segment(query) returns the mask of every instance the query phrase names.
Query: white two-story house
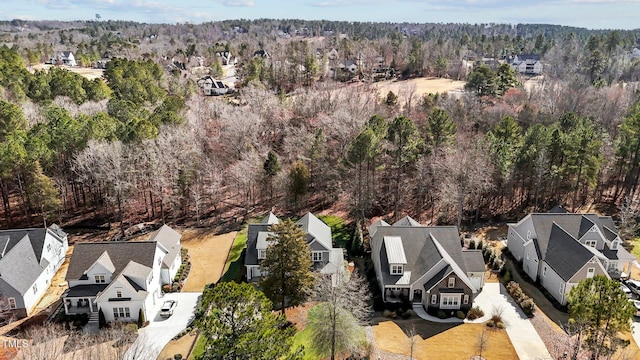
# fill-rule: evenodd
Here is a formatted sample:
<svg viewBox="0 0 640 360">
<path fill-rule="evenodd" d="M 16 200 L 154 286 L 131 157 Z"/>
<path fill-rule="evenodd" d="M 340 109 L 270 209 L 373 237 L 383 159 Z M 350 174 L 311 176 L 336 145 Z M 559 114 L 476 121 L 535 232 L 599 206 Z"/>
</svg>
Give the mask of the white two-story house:
<svg viewBox="0 0 640 360">
<path fill-rule="evenodd" d="M 6 303 L 6 307 L 18 317 L 24 317 L 30 314 L 33 309 L 49 287 L 51 280 L 64 261 L 68 246 L 67 234 L 59 227 L 54 224 L 46 228 L 38 228 L 11 230 L 0 230 L 0 302 Z"/>
<path fill-rule="evenodd" d="M 516 260 L 521 263 L 523 271 L 532 279 L 540 282 L 559 303 L 565 305 L 570 289 L 580 281 L 598 275 L 614 278 L 624 277 L 631 267 L 634 258 L 624 247 L 611 217 L 594 214 L 574 214 L 556 206 L 550 213 L 533 213 L 526 216 L 516 224 L 508 224 L 508 248 Z"/>
<path fill-rule="evenodd" d="M 70 287 L 62 296 L 66 314 L 95 313 L 101 309 L 107 322 L 116 320 L 127 321 L 137 321 L 141 310 L 147 320 L 155 315 L 147 312 L 160 300 L 162 285 L 169 284 L 175 275 L 181 263 L 180 248 L 180 235 L 166 225 L 152 234 L 148 241 L 134 242 L 104 242 L 76 244 L 69 265 L 66 278 Z"/>
</svg>

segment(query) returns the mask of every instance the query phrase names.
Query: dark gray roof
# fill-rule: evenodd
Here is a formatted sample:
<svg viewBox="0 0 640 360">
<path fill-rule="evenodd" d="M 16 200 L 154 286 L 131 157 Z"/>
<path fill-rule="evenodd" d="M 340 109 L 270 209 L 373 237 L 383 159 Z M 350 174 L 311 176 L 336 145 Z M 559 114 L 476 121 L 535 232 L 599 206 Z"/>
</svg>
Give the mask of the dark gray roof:
<svg viewBox="0 0 640 360">
<path fill-rule="evenodd" d="M 395 222 L 392 226 L 422 226 L 422 225 L 407 215 L 407 216 L 404 217 Z"/>
<path fill-rule="evenodd" d="M 548 248 L 544 260 L 565 282 L 570 280 L 573 275 L 583 267 L 595 255 L 584 246 L 578 242 L 569 234 L 557 225 L 553 224 L 550 234 L 551 236 L 548 244 Z M 572 254 L 569 256 L 566 254 Z"/>
<path fill-rule="evenodd" d="M 427 292 L 429 291 L 446 276 L 453 271 L 452 267 L 448 265 L 447 265 L 433 276 L 424 284 L 424 288 Z"/>
<path fill-rule="evenodd" d="M 130 261 L 152 268 L 156 246 L 156 242 L 150 241 L 144 241 L 142 242 L 109 242 L 87 243 L 79 243 L 75 245 L 73 253 L 70 260 L 66 276 L 66 280 L 76 280 L 81 278 L 86 270 L 88 270 L 99 257 L 106 251 L 115 268 L 113 279 L 125 268 Z"/>
<path fill-rule="evenodd" d="M 145 289 L 143 288 L 139 285 L 133 280 L 129 277 L 125 275 L 124 277 L 131 286 L 137 291 L 140 291 Z"/>
<path fill-rule="evenodd" d="M 4 230 L 0 230 L 0 237 L 4 238 L 8 236 L 10 240 L 7 247 L 4 251 L 5 255 L 19 242 L 25 237 L 28 237 L 28 241 L 30 241 L 32 245 L 33 250 L 38 260 L 41 257 L 45 239 L 46 229 L 42 228 L 31 228 L 29 229 Z M 0 248 L 0 255 L 2 254 L 2 250 Z"/>
<path fill-rule="evenodd" d="M 261 232 L 267 232 L 271 225 L 267 224 L 260 223 L 260 224 L 248 224 L 247 237 L 246 251 L 245 258 L 245 265 L 259 265 L 257 248 L 256 247 L 258 235 Z"/>
<path fill-rule="evenodd" d="M 570 212 L 563 207 L 559 205 L 556 205 L 551 209 L 547 212 L 551 214 L 556 213 L 568 213 Z"/>
<path fill-rule="evenodd" d="M 626 249 L 619 245 L 616 251 L 611 249 L 607 246 L 603 249 L 602 253 L 607 259 L 614 260 L 620 260 L 631 261 L 635 260 L 635 257 L 629 253 Z"/>
<path fill-rule="evenodd" d="M 70 297 L 79 297 L 96 296 L 100 292 L 104 290 L 109 284 L 91 284 L 87 285 L 81 285 L 75 286 L 66 290 L 62 296 L 63 298 Z"/>
<path fill-rule="evenodd" d="M 485 265 L 481 250 L 463 250 L 462 253 L 463 259 L 465 266 L 466 272 L 485 272 Z"/>
<path fill-rule="evenodd" d="M 411 271 L 410 283 L 414 282 L 432 268 L 443 259 L 443 255 L 439 251 L 430 236 L 433 236 L 440 244 L 455 263 L 464 271 L 466 266 L 463 259 L 459 236 L 457 228 L 453 226 L 431 227 L 421 227 L 381 226 L 376 231 L 374 237 L 383 243 L 379 254 L 380 258 L 380 264 L 384 284 L 390 284 L 395 283 L 402 276 L 398 275 L 390 275 L 385 245 L 383 240 L 385 236 L 397 236 L 401 237 L 407 262 L 404 266 L 404 271 Z"/>
</svg>

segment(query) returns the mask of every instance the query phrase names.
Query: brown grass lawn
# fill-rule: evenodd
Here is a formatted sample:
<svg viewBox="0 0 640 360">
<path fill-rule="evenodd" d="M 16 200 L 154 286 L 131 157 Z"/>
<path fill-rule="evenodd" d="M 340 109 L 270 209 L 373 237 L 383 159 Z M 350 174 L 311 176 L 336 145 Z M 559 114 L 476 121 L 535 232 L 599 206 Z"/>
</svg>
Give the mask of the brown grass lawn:
<svg viewBox="0 0 640 360">
<path fill-rule="evenodd" d="M 466 359 L 477 354 L 477 344 L 479 336 L 484 329 L 488 338 L 487 345 L 482 355 L 487 359 L 498 360 L 507 360 L 518 359 L 517 354 L 505 330 L 492 330 L 481 324 L 461 324 L 427 339 L 423 339 L 418 336 L 414 337 L 414 347 L 413 356 L 417 359 Z M 410 355 L 410 341 L 398 325 L 391 321 L 386 321 L 372 327 L 377 347 L 386 352 L 406 355 Z"/>
<path fill-rule="evenodd" d="M 216 235 L 211 231 L 195 230 L 189 229 L 182 231 L 182 246 L 186 248 L 190 257 L 190 261 L 192 265 L 191 270 L 182 291 L 187 292 L 201 292 L 206 284 L 217 282 L 222 275 L 229 251 L 238 232 L 231 232 L 220 235 Z"/>
<path fill-rule="evenodd" d="M 456 91 L 462 91 L 466 82 L 462 81 L 457 81 L 449 79 L 431 77 L 429 78 L 419 78 L 400 81 L 396 80 L 380 81 L 373 84 L 379 89 L 380 96 L 386 96 L 389 91 L 393 91 L 401 99 L 404 101 L 409 91 L 414 90 L 414 95 L 420 97 L 425 94 L 434 93 L 432 94 Z"/>
<path fill-rule="evenodd" d="M 70 258 L 73 251 L 73 245 L 70 245 L 65 257 L 65 260 L 52 279 L 50 283 L 50 286 L 45 293 L 36 306 L 33 313 L 36 313 L 46 308 L 61 298 L 61 296 L 68 287 L 68 285 L 65 280 Z"/>
<path fill-rule="evenodd" d="M 177 340 L 173 340 L 169 342 L 158 356 L 157 360 L 173 359 L 175 354 L 181 354 L 185 360 L 187 358 L 188 354 L 195 341 L 197 340 L 197 331 L 191 331 L 191 332 Z"/>
</svg>

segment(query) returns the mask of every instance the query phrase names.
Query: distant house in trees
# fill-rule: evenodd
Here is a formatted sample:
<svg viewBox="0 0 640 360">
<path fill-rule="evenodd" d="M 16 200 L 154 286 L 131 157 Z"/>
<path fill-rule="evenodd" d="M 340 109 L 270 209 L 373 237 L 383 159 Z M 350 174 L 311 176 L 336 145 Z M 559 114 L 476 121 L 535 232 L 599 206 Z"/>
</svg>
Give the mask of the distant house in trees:
<svg viewBox="0 0 640 360">
<path fill-rule="evenodd" d="M 557 206 L 548 213 L 533 213 L 526 216 L 516 224 L 508 224 L 508 248 L 528 276 L 541 284 L 561 304 L 567 304 L 567 295 L 572 287 L 582 280 L 598 275 L 616 278 L 628 276 L 623 271 L 631 268 L 634 258 L 623 246 L 615 225 L 611 217 L 594 214 L 578 214 L 570 213 Z"/>
<path fill-rule="evenodd" d="M 80 243 L 75 245 L 69 264 L 66 277 L 69 287 L 62 296 L 66 315 L 89 313 L 95 317 L 101 308 L 107 322 L 116 320 L 137 321 L 140 310 L 148 320 L 155 314 L 146 313 L 160 300 L 162 285 L 170 284 L 181 264 L 181 235 L 165 224 L 163 227 L 151 234 L 147 241 L 133 242 L 112 242 Z"/>
<path fill-rule="evenodd" d="M 262 49 L 255 51 L 253 55 L 255 57 L 269 58 L 270 56 L 270 55 L 266 50 Z"/>
<path fill-rule="evenodd" d="M 408 301 L 421 304 L 430 312 L 441 310 L 450 311 L 471 309 L 474 298 L 484 286 L 485 264 L 480 250 L 462 250 L 458 229 L 454 226 L 424 226 L 408 216 L 390 225 L 381 219 L 368 227 L 372 254 L 372 260 L 384 301 L 388 303 Z"/>
<path fill-rule="evenodd" d="M 233 92 L 233 89 L 230 88 L 220 80 L 217 80 L 212 77 L 208 75 L 196 81 L 197 84 L 202 90 L 205 95 L 211 96 L 228 94 Z"/>
<path fill-rule="evenodd" d="M 333 248 L 331 230 L 324 222 L 310 213 L 306 213 L 297 223 L 306 234 L 306 239 L 311 251 L 310 255 L 313 260 L 313 270 L 325 274 L 334 274 L 344 272 L 344 265 L 343 250 L 340 248 Z M 269 245 L 269 236 L 273 234 L 269 229 L 271 225 L 281 222 L 273 213 L 269 213 L 259 224 L 249 224 L 248 228 L 247 247 L 245 259 L 246 276 L 248 281 L 255 281 L 261 276 L 260 263 L 266 256 L 266 252 Z"/>
<path fill-rule="evenodd" d="M 70 51 L 62 51 L 64 52 L 59 52 L 55 54 L 51 57 L 49 62 L 54 65 L 56 65 L 77 66 L 77 64 L 74 56 L 72 52 Z"/>
<path fill-rule="evenodd" d="M 37 228 L 13 230 L 0 230 L 0 301 L 6 301 L 9 309 L 18 317 L 28 316 L 49 287 L 51 280 L 64 261 L 68 245 L 67 235 L 61 228 L 54 224 L 46 228 Z"/>
<path fill-rule="evenodd" d="M 521 74 L 532 75 L 538 75 L 542 74 L 543 70 L 543 65 L 539 55 L 529 54 L 520 54 L 509 58 L 509 63 L 514 70 Z"/>
</svg>

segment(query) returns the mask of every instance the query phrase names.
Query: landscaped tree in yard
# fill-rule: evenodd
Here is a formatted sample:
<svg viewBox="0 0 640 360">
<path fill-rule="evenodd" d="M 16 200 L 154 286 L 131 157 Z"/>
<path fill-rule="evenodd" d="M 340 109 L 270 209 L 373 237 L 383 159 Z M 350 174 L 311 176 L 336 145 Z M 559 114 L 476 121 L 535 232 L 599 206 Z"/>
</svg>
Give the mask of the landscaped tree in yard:
<svg viewBox="0 0 640 360">
<path fill-rule="evenodd" d="M 635 310 L 634 305 L 627 299 L 625 294 L 621 289 L 618 281 L 602 276 L 596 276 L 579 282 L 576 286 L 572 288 L 568 296 L 570 317 L 575 322 L 582 324 L 581 329 L 582 347 L 590 352 L 590 359 L 595 360 L 611 355 L 620 347 L 623 341 L 617 334 L 630 331 L 630 320 Z M 573 358 L 577 358 L 577 354 L 572 354 Z"/>
<path fill-rule="evenodd" d="M 357 353 L 362 347 L 365 341 L 364 329 L 360 325 L 369 317 L 371 310 L 368 304 L 369 296 L 369 289 L 365 280 L 354 272 L 351 276 L 347 273 L 343 274 L 328 275 L 322 274 L 318 276 L 315 299 L 321 302 L 309 311 L 307 326 L 311 331 L 311 345 L 316 353 L 324 357 L 328 356 L 333 360 L 337 354 L 347 351 Z"/>
<path fill-rule="evenodd" d="M 267 297 L 278 306 L 280 306 L 283 313 L 286 305 L 295 306 L 302 304 L 308 297 L 315 281 L 311 270 L 312 262 L 310 249 L 306 241 L 306 233 L 293 221 L 289 219 L 273 225 L 269 229 L 272 234 L 267 238 L 268 245 L 265 258 L 261 263 L 261 272 L 267 274 L 261 277 L 260 285 Z"/>
<path fill-rule="evenodd" d="M 262 292 L 255 289 L 252 285 L 244 283 L 222 282 L 217 285 L 207 297 L 210 302 L 209 312 L 199 321 L 198 326 L 205 339 L 205 352 L 199 359 L 221 359 L 225 360 L 248 359 L 280 359 L 289 355 L 295 328 L 286 326 L 286 319 L 283 314 L 277 314 L 272 311 L 272 305 Z"/>
</svg>

